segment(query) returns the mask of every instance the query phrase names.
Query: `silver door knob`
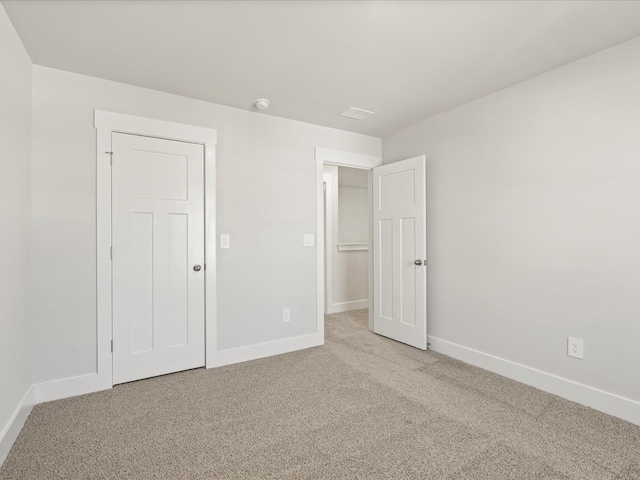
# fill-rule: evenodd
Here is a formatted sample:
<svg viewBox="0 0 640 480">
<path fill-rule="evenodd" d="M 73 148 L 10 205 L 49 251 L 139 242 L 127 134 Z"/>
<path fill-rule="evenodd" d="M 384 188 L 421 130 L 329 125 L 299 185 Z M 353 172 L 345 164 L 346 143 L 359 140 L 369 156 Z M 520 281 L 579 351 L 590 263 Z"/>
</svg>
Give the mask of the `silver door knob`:
<svg viewBox="0 0 640 480">
<path fill-rule="evenodd" d="M 199 272 L 201 269 L 201 265 L 197 264 L 193 266 L 193 270 L 197 272 Z"/>
<path fill-rule="evenodd" d="M 422 265 L 422 260 L 418 259 L 419 260 L 415 260 L 414 263 L 417 267 L 418 266 Z"/>
</svg>

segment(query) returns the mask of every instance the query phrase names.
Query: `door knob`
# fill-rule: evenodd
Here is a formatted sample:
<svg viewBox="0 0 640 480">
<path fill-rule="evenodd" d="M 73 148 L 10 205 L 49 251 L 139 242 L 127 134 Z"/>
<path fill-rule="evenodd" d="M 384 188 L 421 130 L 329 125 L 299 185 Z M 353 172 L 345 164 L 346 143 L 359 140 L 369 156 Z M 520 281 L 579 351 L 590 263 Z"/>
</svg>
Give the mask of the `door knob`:
<svg viewBox="0 0 640 480">
<path fill-rule="evenodd" d="M 193 266 L 193 270 L 197 272 L 199 272 L 201 269 L 201 265 L 197 264 Z"/>
<path fill-rule="evenodd" d="M 414 263 L 417 267 L 418 266 L 422 265 L 422 260 L 418 259 L 419 260 L 415 260 Z"/>
</svg>

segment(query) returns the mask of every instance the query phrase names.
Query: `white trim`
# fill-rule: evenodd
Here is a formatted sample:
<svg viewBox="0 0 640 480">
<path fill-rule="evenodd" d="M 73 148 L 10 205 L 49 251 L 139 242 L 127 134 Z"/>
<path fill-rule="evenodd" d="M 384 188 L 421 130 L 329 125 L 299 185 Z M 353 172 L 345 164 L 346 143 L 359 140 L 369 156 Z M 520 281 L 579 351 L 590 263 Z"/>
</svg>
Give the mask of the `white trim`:
<svg viewBox="0 0 640 480">
<path fill-rule="evenodd" d="M 96 240 L 97 282 L 96 300 L 97 324 L 97 371 L 101 388 L 107 389 L 112 387 L 112 355 L 111 351 L 112 329 L 112 307 L 111 300 L 112 296 L 110 248 L 111 244 L 111 176 L 110 157 L 106 152 L 111 152 L 111 130 L 100 127 L 97 131 L 96 153 L 97 157 L 96 166 Z M 99 112 L 95 112 L 96 120 Z"/>
<path fill-rule="evenodd" d="M 328 314 L 339 313 L 354 310 L 363 309 L 369 307 L 369 299 L 362 299 L 364 300 L 359 300 L 336 303 L 328 306 L 327 311 Z"/>
<path fill-rule="evenodd" d="M 33 407 L 36 402 L 34 396 L 34 387 L 30 386 L 16 408 L 6 424 L 0 433 L 0 466 L 3 464 L 25 423 Z"/>
<path fill-rule="evenodd" d="M 94 127 L 97 129 L 103 129 L 123 133 L 134 134 L 201 144 L 217 145 L 217 130 L 204 127 L 178 123 L 112 112 L 98 110 L 94 110 Z"/>
<path fill-rule="evenodd" d="M 322 162 L 316 160 L 316 185 L 320 187 L 316 191 L 316 334 L 320 345 L 324 345 L 324 324 L 325 302 L 325 266 L 324 262 L 325 248 L 324 219 L 324 197 L 323 180 L 324 174 Z"/>
<path fill-rule="evenodd" d="M 217 366 L 223 366 L 287 353 L 312 347 L 320 346 L 324 344 L 324 337 L 320 332 L 311 334 L 268 342 L 242 347 L 218 351 L 217 354 Z"/>
<path fill-rule="evenodd" d="M 112 151 L 112 136 L 114 132 L 140 135 L 199 144 L 204 145 L 205 155 L 205 255 L 206 260 L 205 279 L 205 364 L 207 369 L 215 366 L 217 345 L 216 341 L 217 327 L 216 290 L 216 213 L 215 174 L 217 131 L 209 128 L 170 122 L 105 111 L 94 110 L 94 126 L 97 130 L 96 155 L 97 187 L 96 212 L 97 218 L 97 370 L 94 390 L 82 383 L 92 381 L 67 379 L 62 381 L 80 382 L 80 387 L 69 387 L 69 391 L 85 393 L 111 388 L 113 384 L 111 342 L 112 338 L 111 267 L 110 251 L 111 241 L 111 173 L 109 152 Z M 52 396 L 56 396 L 56 387 L 43 387 L 45 392 L 52 388 Z M 81 393 L 72 393 L 66 396 L 76 395 Z M 61 391 L 68 391 L 65 386 Z"/>
<path fill-rule="evenodd" d="M 41 383 L 33 385 L 36 403 L 42 403 L 91 393 L 103 390 L 99 384 L 100 379 L 97 373 L 88 374 L 56 380 Z"/>
<path fill-rule="evenodd" d="M 315 158 L 323 164 L 327 164 L 347 167 L 352 168 L 356 168 L 369 170 L 375 167 L 382 165 L 383 162 L 382 157 L 343 151 L 319 147 L 315 147 Z"/>
<path fill-rule="evenodd" d="M 446 355 L 528 385 L 620 418 L 640 426 L 640 402 L 614 394 L 536 369 L 467 347 L 434 337 L 428 337 L 430 344 L 429 349 Z"/>
<path fill-rule="evenodd" d="M 326 242 L 323 251 L 324 256 L 323 265 L 325 274 L 324 283 L 324 312 L 327 314 L 333 313 L 330 308 L 333 302 L 333 230 L 338 227 L 337 214 L 339 212 L 334 212 L 334 198 L 337 194 L 337 189 L 334 189 L 334 173 L 324 173 L 324 164 L 323 166 L 323 181 L 326 185 L 325 199 L 324 204 L 324 231 L 323 238 Z M 338 171 L 336 166 L 333 170 Z"/>
<path fill-rule="evenodd" d="M 205 368 L 212 368 L 216 365 L 217 345 L 217 265 L 216 202 L 216 145 L 208 142 L 205 145 L 205 271 Z"/>
<path fill-rule="evenodd" d="M 367 243 L 338 243 L 337 246 L 338 251 L 346 251 L 344 252 L 353 251 L 368 251 L 369 249 L 369 244 Z"/>
<path fill-rule="evenodd" d="M 374 256 L 373 229 L 373 170 L 369 170 L 368 175 L 368 197 L 369 219 L 369 245 L 372 245 L 369 249 L 369 306 L 368 304 L 369 312 L 369 321 L 368 323 L 370 332 L 374 330 L 374 294 L 373 296 L 374 286 L 373 266 Z"/>
</svg>

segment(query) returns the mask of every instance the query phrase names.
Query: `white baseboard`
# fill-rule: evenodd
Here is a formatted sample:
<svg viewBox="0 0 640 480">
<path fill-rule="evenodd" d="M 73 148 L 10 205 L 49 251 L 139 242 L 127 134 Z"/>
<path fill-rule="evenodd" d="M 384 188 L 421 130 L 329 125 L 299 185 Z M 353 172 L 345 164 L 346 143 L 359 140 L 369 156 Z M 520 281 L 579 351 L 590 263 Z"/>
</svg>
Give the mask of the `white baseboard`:
<svg viewBox="0 0 640 480">
<path fill-rule="evenodd" d="M 98 375 L 95 373 L 46 382 L 34 385 L 36 403 L 42 403 L 94 392 L 99 391 L 98 380 Z"/>
<path fill-rule="evenodd" d="M 625 420 L 640 426 L 640 402 L 614 394 L 567 379 L 470 348 L 434 337 L 429 337 L 429 349 L 528 385 Z"/>
<path fill-rule="evenodd" d="M 326 312 L 327 314 L 340 313 L 348 311 L 360 309 L 364 309 L 369 307 L 369 299 L 364 299 L 362 300 L 358 300 L 340 303 L 336 303 L 329 305 Z"/>
<path fill-rule="evenodd" d="M 35 402 L 33 385 L 27 391 L 13 413 L 9 420 L 0 433 L 0 466 L 3 464 L 28 417 Z"/>
<path fill-rule="evenodd" d="M 223 366 L 291 352 L 298 350 L 319 346 L 324 344 L 324 335 L 317 333 L 274 341 L 242 347 L 219 351 L 216 353 L 215 367 Z"/>
</svg>

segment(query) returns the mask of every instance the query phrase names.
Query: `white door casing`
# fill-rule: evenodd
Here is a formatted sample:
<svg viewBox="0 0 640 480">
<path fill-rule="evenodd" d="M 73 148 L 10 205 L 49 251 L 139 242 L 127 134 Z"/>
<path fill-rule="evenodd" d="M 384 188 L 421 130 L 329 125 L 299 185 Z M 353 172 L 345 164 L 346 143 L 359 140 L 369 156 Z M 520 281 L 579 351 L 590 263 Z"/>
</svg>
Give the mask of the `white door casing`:
<svg viewBox="0 0 640 480">
<path fill-rule="evenodd" d="M 113 164 L 112 168 L 113 324 L 113 384 L 199 367 L 205 365 L 205 307 L 204 154 L 203 145 L 121 133 L 112 133 Z"/>
<path fill-rule="evenodd" d="M 427 314 L 426 219 L 426 157 L 421 156 L 373 168 L 373 244 L 374 258 L 373 262 L 374 296 L 374 332 L 421 349 L 427 349 Z"/>
<path fill-rule="evenodd" d="M 333 225 L 334 221 L 332 216 L 333 212 L 331 208 L 332 198 L 334 193 L 333 182 L 333 178 L 332 174 L 323 172 L 324 198 L 324 266 L 325 271 L 324 282 L 324 293 L 325 298 L 324 313 L 329 315 L 333 302 L 332 281 L 333 270 L 332 247 L 331 241 L 334 229 Z"/>
</svg>

